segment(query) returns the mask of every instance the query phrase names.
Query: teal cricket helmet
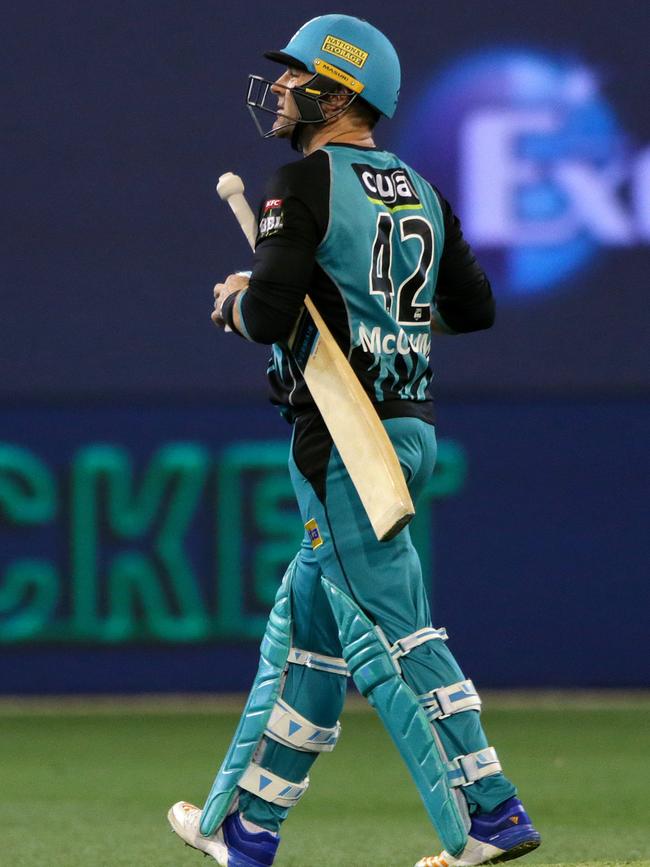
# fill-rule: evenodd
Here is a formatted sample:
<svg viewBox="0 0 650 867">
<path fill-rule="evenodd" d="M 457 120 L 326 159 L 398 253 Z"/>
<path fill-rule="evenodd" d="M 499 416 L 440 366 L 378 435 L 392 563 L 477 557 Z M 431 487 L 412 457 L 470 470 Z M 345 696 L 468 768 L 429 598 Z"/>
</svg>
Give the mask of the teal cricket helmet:
<svg viewBox="0 0 650 867">
<path fill-rule="evenodd" d="M 304 24 L 294 35 L 282 50 L 266 52 L 264 57 L 290 66 L 296 65 L 316 74 L 322 75 L 349 88 L 383 115 L 390 118 L 394 115 L 400 91 L 401 75 L 399 59 L 393 45 L 383 33 L 366 21 L 355 17 L 341 14 L 330 14 L 314 18 Z"/>
</svg>

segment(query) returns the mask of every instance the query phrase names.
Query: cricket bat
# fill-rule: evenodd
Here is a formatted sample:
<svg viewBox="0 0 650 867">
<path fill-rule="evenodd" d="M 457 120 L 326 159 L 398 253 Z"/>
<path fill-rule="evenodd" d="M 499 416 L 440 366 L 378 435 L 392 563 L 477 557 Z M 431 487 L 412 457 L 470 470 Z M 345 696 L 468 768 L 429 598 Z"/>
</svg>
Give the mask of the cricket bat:
<svg viewBox="0 0 650 867">
<path fill-rule="evenodd" d="M 376 411 L 340 348 L 310 298 L 305 296 L 305 306 L 317 331 L 298 360 L 307 386 L 358 493 L 378 540 L 386 541 L 392 538 L 411 520 L 415 511 L 397 455 Z M 257 221 L 244 196 L 244 185 L 240 177 L 231 172 L 220 177 L 217 187 L 218 196 L 230 205 L 250 245 L 254 250 L 257 231 Z"/>
</svg>

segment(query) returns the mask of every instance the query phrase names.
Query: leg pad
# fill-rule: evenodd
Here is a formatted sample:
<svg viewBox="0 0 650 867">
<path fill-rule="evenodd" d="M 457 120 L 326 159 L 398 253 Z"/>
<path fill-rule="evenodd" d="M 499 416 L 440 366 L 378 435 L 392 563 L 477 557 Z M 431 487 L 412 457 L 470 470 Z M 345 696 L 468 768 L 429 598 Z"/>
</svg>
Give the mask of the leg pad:
<svg viewBox="0 0 650 867">
<path fill-rule="evenodd" d="M 323 582 L 338 625 L 343 654 L 358 689 L 376 709 L 412 775 L 428 813 L 446 849 L 454 855 L 462 851 L 467 841 L 466 825 L 455 798 L 449 787 L 446 764 L 441 757 L 429 722 L 416 696 L 400 676 L 396 662 L 391 655 L 391 649 L 383 636 L 352 599 L 323 577 Z"/>
<path fill-rule="evenodd" d="M 290 599 L 291 583 L 296 566 L 295 559 L 287 570 L 277 595 L 260 648 L 260 661 L 256 677 L 237 729 L 225 758 L 203 808 L 200 829 L 203 836 L 210 836 L 224 820 L 236 796 L 239 782 L 251 764 L 281 691 L 283 676 L 291 645 L 291 604 Z"/>
</svg>

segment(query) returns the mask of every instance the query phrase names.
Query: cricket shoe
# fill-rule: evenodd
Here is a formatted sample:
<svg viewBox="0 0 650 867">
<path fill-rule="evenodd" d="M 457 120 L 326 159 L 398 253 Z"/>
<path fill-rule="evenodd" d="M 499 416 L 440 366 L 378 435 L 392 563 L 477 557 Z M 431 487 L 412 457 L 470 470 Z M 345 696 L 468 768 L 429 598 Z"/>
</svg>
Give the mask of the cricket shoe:
<svg viewBox="0 0 650 867">
<path fill-rule="evenodd" d="M 467 844 L 459 855 L 453 856 L 446 851 L 437 856 L 424 857 L 414 867 L 473 867 L 473 865 L 494 864 L 514 859 L 525 855 L 539 846 L 541 841 L 540 835 L 535 829 L 520 800 L 513 796 L 491 812 L 478 814 L 472 817 Z"/>
<path fill-rule="evenodd" d="M 189 803 L 181 801 L 173 805 L 168 812 L 167 816 L 173 831 L 188 845 L 210 856 L 222 867 L 271 867 L 280 841 L 279 836 L 268 831 L 252 832 L 245 828 L 238 812 L 229 814 L 213 835 L 203 836 L 200 832 L 201 809 Z"/>
</svg>

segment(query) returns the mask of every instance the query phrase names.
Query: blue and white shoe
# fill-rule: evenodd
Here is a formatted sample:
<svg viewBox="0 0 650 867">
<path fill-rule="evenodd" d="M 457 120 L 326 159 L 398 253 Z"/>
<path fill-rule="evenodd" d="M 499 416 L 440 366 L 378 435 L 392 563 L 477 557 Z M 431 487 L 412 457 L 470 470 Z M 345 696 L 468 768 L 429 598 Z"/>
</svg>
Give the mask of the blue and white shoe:
<svg viewBox="0 0 650 867">
<path fill-rule="evenodd" d="M 414 867 L 473 867 L 473 865 L 492 864 L 503 862 L 520 857 L 537 848 L 541 842 L 541 836 L 535 829 L 520 800 L 513 796 L 490 813 L 477 814 L 472 818 L 466 846 L 458 856 L 452 856 L 446 850 L 437 856 L 424 857 Z"/>
<path fill-rule="evenodd" d="M 222 867 L 269 867 L 273 863 L 280 839 L 278 835 L 266 831 L 252 832 L 245 828 L 239 813 L 233 813 L 227 817 L 215 833 L 208 837 L 201 835 L 200 830 L 201 809 L 184 801 L 180 801 L 173 805 L 168 812 L 167 817 L 174 832 L 188 845 L 210 856 Z"/>
</svg>

